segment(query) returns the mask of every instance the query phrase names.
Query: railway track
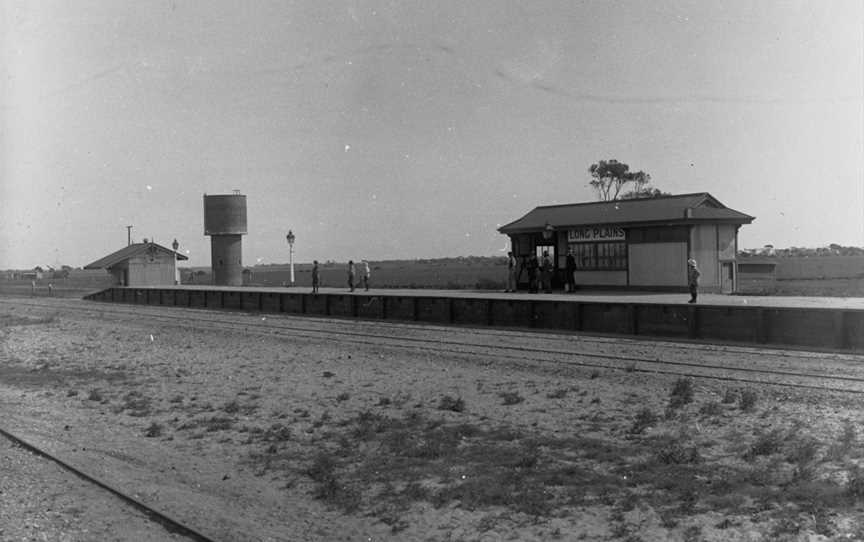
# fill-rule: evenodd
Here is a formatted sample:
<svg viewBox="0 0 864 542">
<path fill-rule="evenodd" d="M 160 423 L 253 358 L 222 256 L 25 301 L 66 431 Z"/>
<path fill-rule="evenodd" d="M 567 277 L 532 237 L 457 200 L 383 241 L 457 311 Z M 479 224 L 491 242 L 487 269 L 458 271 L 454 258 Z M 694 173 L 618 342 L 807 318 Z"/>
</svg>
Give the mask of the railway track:
<svg viewBox="0 0 864 542">
<path fill-rule="evenodd" d="M 579 367 L 589 370 L 609 369 L 683 377 L 704 378 L 750 386 L 761 385 L 864 395 L 864 357 L 851 354 L 813 353 L 731 346 L 583 336 L 573 334 L 518 331 L 476 330 L 438 326 L 291 316 L 217 312 L 200 309 L 166 308 L 139 306 L 83 304 L 79 301 L 43 302 L 28 300 L 0 300 L 0 304 L 13 304 L 38 309 L 61 309 L 89 316 L 185 327 L 260 335 L 279 338 L 331 341 L 338 338 L 339 343 L 416 350 L 459 356 L 493 358 L 512 362 Z M 538 348 L 518 344 L 529 338 L 534 342 L 541 336 L 547 347 Z M 450 338 L 429 338 L 428 331 L 445 329 Z M 658 347 L 665 349 L 663 358 L 646 355 L 646 350 Z M 745 360 L 729 362 L 730 355 L 741 355 Z"/>
<path fill-rule="evenodd" d="M 768 386 L 860 395 L 864 393 L 864 357 L 851 354 L 809 353 L 770 349 L 591 336 L 518 330 L 473 329 L 469 328 L 327 318 L 212 311 L 206 310 L 92 303 L 75 300 L 0 299 L 0 315 L 9 313 L 13 305 L 17 315 L 41 318 L 56 315 L 62 320 L 67 315 L 133 325 L 157 334 L 160 327 L 167 327 L 265 337 L 314 345 L 333 341 L 350 346 L 361 345 L 366 349 L 408 350 L 446 356 L 453 360 L 477 358 L 485 363 L 509 363 L 549 368 L 576 368 L 587 371 L 604 370 L 710 379 L 742 386 Z M 149 518 L 169 531 L 193 540 L 211 540 L 208 536 L 153 508 L 126 493 L 76 469 L 62 460 L 0 427 L 0 434 L 22 446 L 53 461 L 142 511 Z"/>
<path fill-rule="evenodd" d="M 0 435 L 15 445 L 31 452 L 52 462 L 86 482 L 103 490 L 128 505 L 143 513 L 148 520 L 163 527 L 169 533 L 179 535 L 197 542 L 214 542 L 214 540 L 193 527 L 186 524 L 162 511 L 156 509 L 120 489 L 115 487 L 100 479 L 74 466 L 53 454 L 35 445 L 19 435 L 15 434 L 4 428 L 0 428 Z"/>
</svg>

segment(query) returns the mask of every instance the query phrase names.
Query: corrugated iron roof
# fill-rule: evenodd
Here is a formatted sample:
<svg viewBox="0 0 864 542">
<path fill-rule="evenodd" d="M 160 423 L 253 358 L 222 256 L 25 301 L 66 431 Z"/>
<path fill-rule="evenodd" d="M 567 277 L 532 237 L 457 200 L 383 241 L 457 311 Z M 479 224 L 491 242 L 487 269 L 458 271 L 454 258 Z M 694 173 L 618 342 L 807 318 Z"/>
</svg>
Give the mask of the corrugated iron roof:
<svg viewBox="0 0 864 542">
<path fill-rule="evenodd" d="M 638 199 L 580 203 L 545 206 L 537 207 L 519 219 L 503 226 L 497 230 L 503 234 L 542 230 L 547 223 L 557 228 L 561 227 L 606 224 L 640 224 L 689 223 L 703 221 L 714 221 L 740 224 L 751 223 L 754 217 L 726 207 L 707 192 Z"/>
<path fill-rule="evenodd" d="M 147 243 L 134 243 L 89 264 L 82 269 L 101 269 L 111 267 L 124 260 L 126 260 L 145 251 L 151 246 L 155 247 L 159 250 L 171 254 L 175 252 L 156 243 L 149 242 Z M 178 260 L 187 260 L 189 258 L 178 252 L 176 255 Z"/>
</svg>

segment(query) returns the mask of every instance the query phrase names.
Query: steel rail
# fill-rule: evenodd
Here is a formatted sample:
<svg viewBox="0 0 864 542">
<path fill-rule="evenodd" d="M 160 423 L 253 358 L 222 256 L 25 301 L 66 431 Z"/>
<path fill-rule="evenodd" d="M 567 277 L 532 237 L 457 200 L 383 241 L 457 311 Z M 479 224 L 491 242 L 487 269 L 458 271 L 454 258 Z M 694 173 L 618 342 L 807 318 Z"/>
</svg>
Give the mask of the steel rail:
<svg viewBox="0 0 864 542">
<path fill-rule="evenodd" d="M 215 542 L 215 540 L 163 512 L 157 510 L 128 494 L 64 461 L 58 457 L 35 445 L 3 428 L 0 428 L 0 434 L 13 443 L 53 462 L 82 479 L 105 490 L 126 503 L 139 510 L 151 521 L 159 524 L 170 533 L 180 535 L 199 542 Z"/>
<path fill-rule="evenodd" d="M 657 366 L 675 366 L 701 369 L 707 371 L 749 373 L 780 377 L 859 383 L 864 383 L 864 378 L 838 376 L 788 371 L 778 371 L 754 368 L 704 364 L 595 353 L 588 353 L 504 345 L 480 344 L 447 340 L 384 335 L 353 331 L 312 329 L 308 327 L 286 326 L 255 322 L 254 327 L 248 323 L 216 318 L 203 318 L 201 309 L 191 309 L 189 314 L 195 315 L 194 320 L 179 316 L 128 311 L 112 306 L 111 310 L 70 308 L 79 312 L 87 312 L 119 314 L 158 321 L 180 322 L 189 327 L 195 321 L 209 326 L 194 326 L 200 329 L 213 330 L 212 325 L 220 326 L 224 329 L 269 336 L 288 336 L 309 338 L 309 333 L 331 337 L 335 335 L 349 337 L 342 342 L 372 346 L 384 346 L 413 349 L 423 349 L 436 352 L 462 355 L 489 356 L 489 349 L 495 349 L 537 355 L 575 356 L 610 360 L 616 362 L 642 363 Z M 658 368 L 640 368 L 633 365 L 623 367 L 581 361 L 507 355 L 496 354 L 500 358 L 541 363 L 553 363 L 590 368 L 619 369 L 634 372 L 659 374 L 697 378 L 705 378 L 753 385 L 758 384 L 841 393 L 864 394 L 864 390 L 758 379 L 753 379 L 696 372 L 671 371 Z M 391 342 L 384 344 L 367 339 L 371 338 L 388 341 L 406 341 L 412 345 L 402 345 Z M 452 347 L 485 349 L 482 353 L 456 349 Z M 342 322 L 342 320 L 327 320 L 331 322 Z M 452 348 L 441 348 L 445 345 Z"/>
</svg>

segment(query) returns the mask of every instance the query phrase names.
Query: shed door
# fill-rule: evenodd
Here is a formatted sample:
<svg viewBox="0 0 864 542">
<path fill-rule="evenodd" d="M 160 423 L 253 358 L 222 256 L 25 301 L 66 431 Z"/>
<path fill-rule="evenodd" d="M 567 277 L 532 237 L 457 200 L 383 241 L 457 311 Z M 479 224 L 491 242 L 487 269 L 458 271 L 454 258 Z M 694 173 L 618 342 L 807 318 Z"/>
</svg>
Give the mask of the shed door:
<svg viewBox="0 0 864 542">
<path fill-rule="evenodd" d="M 734 289 L 734 262 L 721 262 L 721 291 L 727 294 L 732 293 Z"/>
</svg>

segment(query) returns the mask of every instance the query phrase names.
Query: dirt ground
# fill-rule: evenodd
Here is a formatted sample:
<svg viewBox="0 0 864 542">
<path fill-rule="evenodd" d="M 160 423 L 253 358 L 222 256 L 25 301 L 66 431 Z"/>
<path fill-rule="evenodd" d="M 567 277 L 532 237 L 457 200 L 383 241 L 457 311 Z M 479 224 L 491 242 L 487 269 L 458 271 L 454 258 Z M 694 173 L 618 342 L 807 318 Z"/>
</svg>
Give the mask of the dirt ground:
<svg viewBox="0 0 864 542">
<path fill-rule="evenodd" d="M 198 327 L 154 322 L 145 315 L 132 323 L 106 315 L 90 318 L 66 309 L 71 300 L 59 300 L 48 310 L 17 306 L 5 299 L 0 308 L 0 425 L 219 540 L 422 540 L 426 541 L 565 540 L 864 540 L 864 488 L 861 396 L 736 386 L 710 379 L 691 380 L 624 370 L 595 370 L 534 362 L 472 356 L 352 343 L 317 333 L 280 337 L 251 332 L 263 316 L 233 314 L 231 318 L 248 324 L 248 333 Z M 369 323 L 266 316 L 324 330 L 370 330 Z M 431 328 L 410 334 L 453 340 L 494 331 Z M 541 347 L 556 336 L 526 333 L 522 344 Z M 645 343 L 640 353 L 660 358 L 668 354 L 661 343 Z M 66 514 L 70 533 L 86 527 L 86 515 Z M 729 354 L 752 367 L 764 355 Z M 825 355 L 792 363 L 827 365 Z M 578 354 L 578 339 L 568 339 Z M 608 354 L 619 347 L 610 340 Z"/>
</svg>

